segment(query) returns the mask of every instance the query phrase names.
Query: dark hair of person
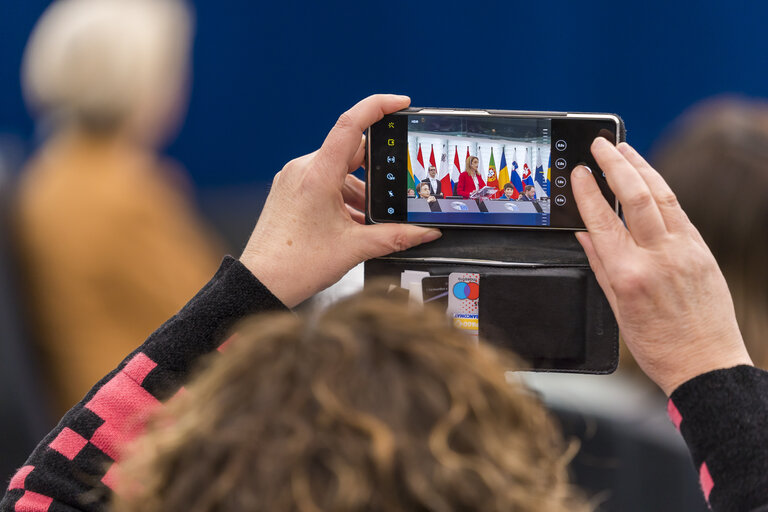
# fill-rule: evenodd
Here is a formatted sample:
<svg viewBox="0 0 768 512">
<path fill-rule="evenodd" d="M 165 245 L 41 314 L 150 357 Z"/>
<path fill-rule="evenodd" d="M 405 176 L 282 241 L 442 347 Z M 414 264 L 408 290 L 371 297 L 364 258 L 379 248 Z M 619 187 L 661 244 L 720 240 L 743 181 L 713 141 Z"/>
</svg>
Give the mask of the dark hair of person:
<svg viewBox="0 0 768 512">
<path fill-rule="evenodd" d="M 529 190 L 534 189 L 536 188 L 532 185 L 526 185 L 525 188 L 526 193 Z"/>
<path fill-rule="evenodd" d="M 514 187 L 511 183 L 507 182 L 503 187 L 503 190 L 509 189 L 513 189 L 514 191 Z"/>
<path fill-rule="evenodd" d="M 541 404 L 515 379 L 508 383 L 504 372 L 517 364 L 513 356 L 471 339 L 451 326 L 443 311 L 423 311 L 370 290 L 308 317 L 287 313 L 266 315 L 246 320 L 224 352 L 211 358 L 208 368 L 154 420 L 153 428 L 134 448 L 123 466 L 123 486 L 114 507 L 115 512 L 312 511 L 585 511 L 586 504 L 567 480 L 568 448 Z"/>
</svg>

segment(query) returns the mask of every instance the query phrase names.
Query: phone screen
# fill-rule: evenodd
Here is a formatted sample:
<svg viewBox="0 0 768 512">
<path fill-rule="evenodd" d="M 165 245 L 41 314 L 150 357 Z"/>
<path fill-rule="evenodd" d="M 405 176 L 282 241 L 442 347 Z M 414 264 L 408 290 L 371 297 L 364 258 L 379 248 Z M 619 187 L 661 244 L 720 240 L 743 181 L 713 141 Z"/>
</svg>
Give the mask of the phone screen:
<svg viewBox="0 0 768 512">
<path fill-rule="evenodd" d="M 589 150 L 590 143 L 600 134 L 615 143 L 618 126 L 616 118 L 591 119 L 579 118 L 520 117 L 497 115 L 426 114 L 402 112 L 386 116 L 369 129 L 369 171 L 368 175 L 369 215 L 374 222 L 405 222 L 429 225 L 470 225 L 578 229 L 583 227 L 570 187 L 570 171 L 579 163 L 587 164 L 599 178 L 598 182 L 610 203 L 615 206 L 615 200 Z"/>
</svg>

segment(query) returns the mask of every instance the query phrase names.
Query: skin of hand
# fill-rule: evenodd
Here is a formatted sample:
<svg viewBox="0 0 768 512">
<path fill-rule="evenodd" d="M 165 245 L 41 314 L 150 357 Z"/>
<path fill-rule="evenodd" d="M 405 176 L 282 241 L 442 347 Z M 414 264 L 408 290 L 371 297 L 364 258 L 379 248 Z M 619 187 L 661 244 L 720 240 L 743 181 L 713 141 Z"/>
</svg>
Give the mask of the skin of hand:
<svg viewBox="0 0 768 512">
<path fill-rule="evenodd" d="M 350 174 L 363 164 L 365 156 L 365 129 L 385 116 L 409 106 L 410 98 L 397 95 L 373 95 L 361 101 L 339 117 L 320 149 L 289 162 L 276 175 L 264 207 L 240 260 L 269 290 L 290 309 L 337 281 L 348 271 L 361 262 L 435 240 L 441 236 L 440 230 L 395 223 L 364 225 L 365 183 Z"/>
<path fill-rule="evenodd" d="M 623 208 L 626 227 L 602 195 L 590 170 L 579 165 L 572 171 L 572 186 L 578 208 L 588 230 L 575 234 L 587 255 L 592 269 L 612 308 L 625 341 L 642 370 L 669 396 L 680 384 L 708 371 L 744 364 L 752 365 L 736 321 L 733 303 L 725 280 L 711 252 L 680 206 L 674 194 L 664 180 L 632 147 L 625 143 L 615 146 L 603 138 L 596 138 L 591 147 L 592 153 Z"/>
</svg>

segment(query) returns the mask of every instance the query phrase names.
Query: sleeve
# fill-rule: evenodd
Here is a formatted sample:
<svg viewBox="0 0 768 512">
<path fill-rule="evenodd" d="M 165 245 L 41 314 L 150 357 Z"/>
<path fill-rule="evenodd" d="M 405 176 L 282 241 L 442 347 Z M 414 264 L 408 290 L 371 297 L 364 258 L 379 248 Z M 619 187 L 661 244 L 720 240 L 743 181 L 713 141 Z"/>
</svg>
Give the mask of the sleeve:
<svg viewBox="0 0 768 512">
<path fill-rule="evenodd" d="M 140 434 L 150 413 L 180 390 L 199 358 L 219 348 L 225 336 L 234 323 L 248 314 L 272 310 L 285 310 L 285 306 L 239 262 L 227 256 L 213 278 L 181 310 L 158 329 L 114 370 L 95 385 L 80 403 L 73 407 L 35 449 L 23 467 L 12 477 L 6 493 L 0 504 L 0 511 L 56 512 L 67 511 L 104 511 L 107 507 L 122 447 Z"/>
<path fill-rule="evenodd" d="M 686 441 L 698 475 L 704 496 L 712 509 L 717 512 L 734 511 L 768 511 L 768 372 L 749 366 L 737 367 L 709 372 L 688 381 L 675 390 L 668 403 L 669 416 Z"/>
</svg>

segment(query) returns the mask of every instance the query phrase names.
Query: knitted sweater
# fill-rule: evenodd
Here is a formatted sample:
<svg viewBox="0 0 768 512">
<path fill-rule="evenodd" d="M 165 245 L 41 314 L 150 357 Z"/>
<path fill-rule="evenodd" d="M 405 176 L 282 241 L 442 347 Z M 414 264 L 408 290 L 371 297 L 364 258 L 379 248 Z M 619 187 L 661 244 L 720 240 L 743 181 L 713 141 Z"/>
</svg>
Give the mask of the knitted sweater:
<svg viewBox="0 0 768 512">
<path fill-rule="evenodd" d="M 228 331 L 234 323 L 248 314 L 271 310 L 284 310 L 285 306 L 238 261 L 227 256 L 211 281 L 177 314 L 165 323 L 85 396 L 42 441 L 12 479 L 0 504 L 0 512 L 104 511 L 107 507 L 117 468 L 120 463 L 120 448 L 140 434 L 149 414 L 181 389 L 198 359 L 221 346 Z M 749 367 L 739 367 L 711 372 L 688 381 L 674 392 L 669 403 L 669 415 L 687 442 L 707 500 L 715 511 L 768 510 L 768 442 L 768 373 Z"/>
</svg>

